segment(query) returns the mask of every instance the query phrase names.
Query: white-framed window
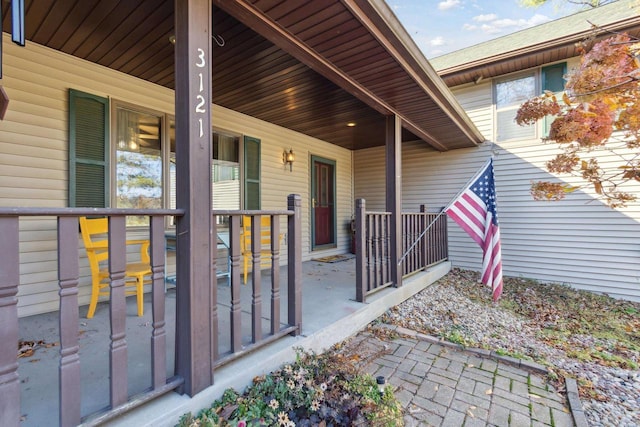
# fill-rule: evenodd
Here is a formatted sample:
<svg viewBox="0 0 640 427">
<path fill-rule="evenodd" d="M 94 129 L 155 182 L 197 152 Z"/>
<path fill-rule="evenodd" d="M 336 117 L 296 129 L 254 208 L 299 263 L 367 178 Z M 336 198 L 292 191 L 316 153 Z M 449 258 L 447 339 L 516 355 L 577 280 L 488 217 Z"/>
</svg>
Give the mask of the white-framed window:
<svg viewBox="0 0 640 427">
<path fill-rule="evenodd" d="M 176 148 L 175 119 L 170 114 L 70 89 L 69 97 L 69 207 L 112 207 L 132 209 L 176 208 Z M 232 132 L 212 130 L 212 179 L 213 209 L 235 210 L 240 209 L 260 209 L 260 140 Z M 144 217 L 128 217 L 127 226 L 146 226 L 149 220 Z"/>
<path fill-rule="evenodd" d="M 566 63 L 562 62 L 495 80 L 494 87 L 494 100 L 496 108 L 496 141 L 535 139 L 538 134 L 538 125 L 520 126 L 516 124 L 515 119 L 517 111 L 523 102 L 540 94 L 546 90 L 556 93 L 563 92 L 565 83 L 564 78 L 566 71 Z M 553 118 L 549 117 L 544 120 L 542 134 L 546 136 Z"/>
<path fill-rule="evenodd" d="M 170 197 L 166 197 L 165 185 L 166 167 L 170 160 L 168 135 L 165 134 L 165 125 L 168 119 L 166 114 L 146 109 L 117 101 L 112 101 L 112 142 L 111 146 L 112 154 L 111 170 L 112 206 L 117 208 L 136 209 L 160 209 L 168 207 Z M 127 226 L 140 226 L 148 224 L 148 217 L 129 217 L 127 219 Z"/>
<path fill-rule="evenodd" d="M 527 139 L 535 138 L 536 134 L 536 130 L 535 125 L 525 126 L 518 126 L 515 121 L 516 112 L 522 103 L 538 94 L 537 78 L 534 71 L 505 79 L 497 80 L 495 84 L 496 128 L 496 141 L 501 141 Z"/>
</svg>

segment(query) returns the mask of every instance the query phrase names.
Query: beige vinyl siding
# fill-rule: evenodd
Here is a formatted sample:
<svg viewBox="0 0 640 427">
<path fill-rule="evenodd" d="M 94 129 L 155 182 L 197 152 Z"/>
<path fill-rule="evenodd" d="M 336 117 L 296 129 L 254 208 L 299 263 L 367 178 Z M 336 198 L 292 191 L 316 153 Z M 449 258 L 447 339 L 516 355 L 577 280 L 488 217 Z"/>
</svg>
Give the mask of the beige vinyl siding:
<svg viewBox="0 0 640 427">
<path fill-rule="evenodd" d="M 570 194 L 561 202 L 534 201 L 530 194 L 530 182 L 536 180 L 559 180 L 546 171 L 545 163 L 555 155 L 557 148 L 553 143 L 544 144 L 538 139 L 498 144 L 487 142 L 476 148 L 439 153 L 419 142 L 404 143 L 402 149 L 403 187 L 403 211 L 417 211 L 422 203 L 436 210 L 446 205 L 493 153 L 502 241 L 503 267 L 505 276 L 532 278 L 546 282 L 566 283 L 581 289 L 607 293 L 615 297 L 640 300 L 640 204 L 635 203 L 625 209 L 612 209 L 597 200 L 590 188 Z M 373 210 L 384 209 L 384 147 L 354 152 L 355 198 L 364 197 L 367 201 L 367 208 Z M 491 123 L 494 112 L 490 101 L 491 83 L 467 86 L 454 91 L 461 105 L 472 110 L 470 116 L 485 135 L 491 134 L 485 124 Z M 449 253 L 453 266 L 477 271 L 481 270 L 481 250 L 458 225 L 449 219 Z M 615 154 L 603 152 L 598 154 L 602 164 L 606 166 L 617 159 Z M 561 180 L 576 185 L 580 180 L 563 176 Z M 640 185 L 628 187 L 636 194 L 640 194 Z"/>
<path fill-rule="evenodd" d="M 170 114 L 174 113 L 174 95 L 173 91 L 32 43 L 19 47 L 7 40 L 8 35 L 4 33 L 3 78 L 0 82 L 9 96 L 10 104 L 4 120 L 0 122 L 0 207 L 66 207 L 68 195 L 68 89 L 72 88 Z M 307 260 L 316 256 L 347 252 L 350 244 L 346 226 L 352 215 L 352 156 L 350 151 L 316 139 L 216 106 L 212 107 L 213 126 L 261 139 L 262 209 L 286 209 L 287 194 L 296 193 L 302 196 L 303 259 Z M 58 309 L 56 219 L 24 218 L 20 222 L 20 278 L 18 309 L 20 317 Z M 338 245 L 336 249 L 310 253 L 309 158 L 312 153 L 336 161 Z M 80 305 L 88 304 L 90 274 L 81 240 L 79 246 L 81 277 L 79 293 Z M 297 157 L 291 173 L 282 161 L 282 152 L 292 147 Z M 286 263 L 286 246 L 282 247 L 281 262 Z M 286 233 L 284 222 L 281 229 Z M 129 248 L 134 253 L 138 248 Z"/>
<path fill-rule="evenodd" d="M 302 201 L 302 241 L 303 261 L 317 257 L 349 252 L 350 238 L 347 227 L 353 214 L 352 164 L 351 151 L 285 128 L 252 118 L 243 114 L 215 105 L 213 109 L 213 119 L 214 127 L 244 134 L 261 139 L 261 209 L 286 209 L 286 199 L 288 194 L 300 194 Z M 311 213 L 309 209 L 311 197 L 310 192 L 310 161 L 313 154 L 336 162 L 336 185 L 337 247 L 333 249 L 326 249 L 319 251 L 311 251 L 311 238 L 310 229 Z M 292 171 L 283 162 L 283 151 L 293 149 L 295 156 Z M 282 248 L 281 261 L 286 263 L 286 244 Z M 282 232 L 286 233 L 284 221 L 281 225 Z"/>
<path fill-rule="evenodd" d="M 486 140 L 493 140 L 494 134 L 494 122 L 495 118 L 493 114 L 487 114 L 487 111 L 492 109 L 493 97 L 491 80 L 485 80 L 477 84 L 469 84 L 457 89 L 451 90 L 462 107 Z"/>
</svg>

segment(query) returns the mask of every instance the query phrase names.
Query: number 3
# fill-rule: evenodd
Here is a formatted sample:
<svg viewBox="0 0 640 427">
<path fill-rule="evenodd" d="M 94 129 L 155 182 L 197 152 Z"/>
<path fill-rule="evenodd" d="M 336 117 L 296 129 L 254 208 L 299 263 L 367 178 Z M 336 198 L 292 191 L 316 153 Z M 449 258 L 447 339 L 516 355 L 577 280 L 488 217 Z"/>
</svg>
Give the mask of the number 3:
<svg viewBox="0 0 640 427">
<path fill-rule="evenodd" d="M 203 49 L 199 48 L 197 49 L 198 53 L 198 59 L 201 61 L 195 64 L 198 67 L 204 67 L 206 63 L 205 58 L 205 53 Z"/>
</svg>

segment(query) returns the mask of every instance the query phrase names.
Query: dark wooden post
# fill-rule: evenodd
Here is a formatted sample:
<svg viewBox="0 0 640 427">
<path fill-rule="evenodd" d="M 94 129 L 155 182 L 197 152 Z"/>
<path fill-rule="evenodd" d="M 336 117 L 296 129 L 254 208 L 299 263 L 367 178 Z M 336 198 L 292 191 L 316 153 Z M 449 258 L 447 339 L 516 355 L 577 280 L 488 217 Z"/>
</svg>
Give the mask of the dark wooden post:
<svg viewBox="0 0 640 427">
<path fill-rule="evenodd" d="M 251 239 L 252 267 L 252 300 L 251 304 L 252 312 L 252 342 L 256 343 L 262 339 L 262 303 L 261 292 L 262 288 L 261 273 L 261 255 L 262 233 L 261 224 L 262 226 L 262 219 L 261 215 L 253 215 L 251 218 L 251 226 L 252 234 Z"/>
<path fill-rule="evenodd" d="M 396 115 L 386 117 L 386 211 L 391 213 L 390 245 L 389 249 L 390 265 L 390 277 L 395 286 L 398 287 L 402 285 L 402 272 L 398 263 L 401 255 L 402 239 L 401 208 L 402 201 L 401 160 L 401 123 L 400 118 Z"/>
<path fill-rule="evenodd" d="M 109 303 L 111 339 L 110 346 L 110 386 L 111 406 L 114 408 L 127 402 L 128 398 L 128 373 L 127 366 L 128 362 L 126 336 L 126 305 L 125 282 L 126 254 L 125 244 L 126 240 L 126 216 L 110 216 L 108 220 L 109 228 L 108 239 L 109 255 L 108 262 L 110 286 L 110 299 Z"/>
<path fill-rule="evenodd" d="M 429 238 L 431 231 L 426 231 L 423 236 L 421 246 L 422 250 L 420 256 L 422 267 L 426 268 L 429 263 L 429 254 L 430 250 L 429 242 Z M 421 220 L 421 226 L 420 233 L 424 232 L 427 226 L 428 227 L 430 222 L 430 218 L 427 214 L 427 206 L 423 204 L 420 207 L 420 212 L 422 213 Z"/>
<path fill-rule="evenodd" d="M 355 234 L 356 270 L 356 301 L 364 303 L 366 299 L 366 291 L 365 287 L 366 275 L 365 264 L 366 256 L 366 242 L 365 238 L 366 234 L 366 204 L 365 199 L 357 199 L 355 209 Z"/>
<path fill-rule="evenodd" d="M 231 342 L 231 353 L 239 352 L 242 348 L 242 326 L 241 322 L 242 318 L 241 303 L 241 283 L 240 268 L 241 256 L 240 239 L 246 237 L 241 235 L 241 223 L 242 217 L 237 215 L 231 215 L 229 225 L 230 246 L 231 270 L 231 277 L 230 320 Z"/>
<path fill-rule="evenodd" d="M 213 383 L 213 358 L 211 354 L 211 341 L 216 332 L 211 330 L 211 270 L 212 252 L 210 235 L 212 230 L 211 159 L 211 34 L 212 11 L 210 0 L 175 0 L 175 13 L 176 44 L 175 49 L 176 142 L 177 178 L 177 208 L 184 209 L 185 215 L 177 220 L 177 245 L 179 249 L 176 256 L 177 279 L 176 316 L 176 371 L 184 380 L 184 384 L 180 390 L 190 395 L 196 394 Z"/>
<path fill-rule="evenodd" d="M 302 282 L 302 272 L 301 264 L 302 260 L 301 239 L 301 195 L 293 194 L 288 196 L 288 210 L 293 211 L 293 215 L 288 216 L 288 321 L 289 325 L 296 326 L 296 330 L 291 334 L 298 335 L 302 332 L 302 296 L 301 292 Z"/>
<path fill-rule="evenodd" d="M 280 216 L 271 216 L 271 252 L 272 256 L 271 271 L 272 282 L 271 291 L 271 302 L 270 306 L 271 310 L 271 335 L 276 334 L 280 328 Z"/>
<path fill-rule="evenodd" d="M 79 349 L 78 337 L 79 329 L 78 294 L 79 271 L 78 250 L 78 219 L 74 217 L 59 217 L 57 230 L 58 238 L 59 313 L 60 353 L 59 371 L 60 379 L 59 401 L 60 409 L 59 420 L 61 426 L 75 426 L 81 423 L 81 385 Z"/>
<path fill-rule="evenodd" d="M 150 254 L 152 274 L 152 323 L 151 352 L 152 360 L 151 364 L 152 376 L 152 388 L 157 389 L 166 384 L 166 356 L 165 301 L 165 272 L 166 268 L 165 261 L 164 217 L 159 215 L 150 217 L 151 254 Z"/>
<path fill-rule="evenodd" d="M 19 280 L 19 218 L 15 216 L 0 217 L 0 240 L 3 246 L 3 253 L 0 257 L 0 326 L 0 366 L 0 426 L 18 426 L 20 422 L 20 384 L 18 374 L 17 349 L 18 343 L 18 333 L 17 296 Z"/>
</svg>

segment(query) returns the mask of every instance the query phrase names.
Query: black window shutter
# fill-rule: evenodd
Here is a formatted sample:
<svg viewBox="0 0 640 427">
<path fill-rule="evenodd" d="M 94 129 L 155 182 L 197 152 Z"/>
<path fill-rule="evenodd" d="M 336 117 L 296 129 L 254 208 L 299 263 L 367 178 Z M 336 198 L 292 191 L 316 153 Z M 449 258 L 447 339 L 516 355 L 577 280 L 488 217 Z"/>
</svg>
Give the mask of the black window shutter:
<svg viewBox="0 0 640 427">
<path fill-rule="evenodd" d="M 69 94 L 69 207 L 109 207 L 109 202 L 109 143 L 109 99 L 70 89 Z"/>
<path fill-rule="evenodd" d="M 256 138 L 245 136 L 244 141 L 244 209 L 251 210 L 261 210 L 260 177 L 260 140 Z"/>
</svg>

